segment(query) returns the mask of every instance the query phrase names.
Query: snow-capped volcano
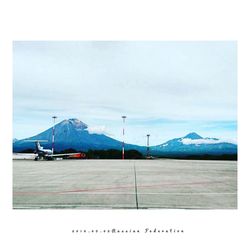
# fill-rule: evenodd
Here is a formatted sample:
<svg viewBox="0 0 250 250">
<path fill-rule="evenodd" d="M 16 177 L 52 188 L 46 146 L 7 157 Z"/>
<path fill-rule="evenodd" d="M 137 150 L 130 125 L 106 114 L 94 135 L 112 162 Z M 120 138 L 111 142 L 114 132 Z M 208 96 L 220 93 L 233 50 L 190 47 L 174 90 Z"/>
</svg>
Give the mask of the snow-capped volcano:
<svg viewBox="0 0 250 250">
<path fill-rule="evenodd" d="M 237 152 L 237 144 L 235 143 L 231 140 L 225 140 L 214 138 L 204 138 L 196 133 L 192 132 L 183 137 L 173 139 L 159 145 L 151 147 L 151 149 L 155 152 L 167 153 L 188 154 L 236 154 Z"/>
<path fill-rule="evenodd" d="M 121 148 L 121 142 L 102 134 L 89 134 L 88 127 L 85 123 L 75 118 L 73 119 L 63 120 L 63 121 L 55 125 L 55 150 L 58 151 L 71 148 L 78 150 L 99 149 Z M 33 148 L 34 146 L 32 142 L 27 142 L 27 140 L 46 140 L 49 142 L 43 142 L 43 146 L 50 148 L 52 147 L 52 132 L 53 128 L 52 127 L 47 130 L 39 134 L 32 137 L 23 139 L 18 141 L 13 144 L 14 151 L 18 151 L 29 148 Z"/>
</svg>

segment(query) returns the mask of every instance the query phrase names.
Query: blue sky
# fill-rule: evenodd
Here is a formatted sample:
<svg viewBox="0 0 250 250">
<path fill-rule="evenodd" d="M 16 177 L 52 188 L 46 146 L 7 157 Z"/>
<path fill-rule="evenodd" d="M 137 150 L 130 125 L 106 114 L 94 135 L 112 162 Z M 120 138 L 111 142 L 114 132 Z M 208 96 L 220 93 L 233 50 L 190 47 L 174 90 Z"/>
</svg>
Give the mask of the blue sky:
<svg viewBox="0 0 250 250">
<path fill-rule="evenodd" d="M 13 43 L 13 137 L 20 139 L 34 135 L 53 125 L 51 116 L 58 115 L 57 122 L 71 118 L 78 118 L 88 125 L 91 133 L 103 133 L 120 140 L 122 136 L 122 115 L 126 115 L 126 142 L 145 145 L 146 141 L 146 134 L 151 134 L 150 141 L 152 145 L 160 144 L 175 137 L 180 137 L 190 132 L 196 132 L 205 137 L 213 137 L 236 140 L 237 136 L 237 45 L 235 41 L 184 42 L 124 41 L 66 42 L 18 41 Z"/>
</svg>

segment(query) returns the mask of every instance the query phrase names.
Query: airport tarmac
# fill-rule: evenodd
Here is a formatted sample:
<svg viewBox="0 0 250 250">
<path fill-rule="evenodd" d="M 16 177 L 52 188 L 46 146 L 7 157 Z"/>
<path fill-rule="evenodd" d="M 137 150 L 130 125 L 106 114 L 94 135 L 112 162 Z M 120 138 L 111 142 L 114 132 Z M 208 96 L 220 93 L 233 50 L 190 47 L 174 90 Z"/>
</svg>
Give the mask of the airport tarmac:
<svg viewBox="0 0 250 250">
<path fill-rule="evenodd" d="M 13 208 L 18 209 L 138 209 L 237 209 L 237 161 L 215 161 L 181 160 L 157 159 L 155 160 L 76 160 L 44 161 L 22 160 L 13 160 Z"/>
</svg>

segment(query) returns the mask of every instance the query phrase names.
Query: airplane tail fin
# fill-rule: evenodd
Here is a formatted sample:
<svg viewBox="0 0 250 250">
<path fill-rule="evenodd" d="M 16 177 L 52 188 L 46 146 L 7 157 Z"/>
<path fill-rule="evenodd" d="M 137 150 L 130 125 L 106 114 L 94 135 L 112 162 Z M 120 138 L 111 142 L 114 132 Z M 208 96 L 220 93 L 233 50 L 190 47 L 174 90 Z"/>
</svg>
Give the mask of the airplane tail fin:
<svg viewBox="0 0 250 250">
<path fill-rule="evenodd" d="M 37 141 L 35 142 L 36 152 L 40 152 L 39 151 L 41 148 L 39 141 Z"/>
<path fill-rule="evenodd" d="M 40 152 L 38 151 L 42 149 L 42 148 L 40 144 L 40 142 L 48 142 L 48 140 L 27 140 L 25 141 L 31 142 L 35 142 L 35 153 Z"/>
</svg>

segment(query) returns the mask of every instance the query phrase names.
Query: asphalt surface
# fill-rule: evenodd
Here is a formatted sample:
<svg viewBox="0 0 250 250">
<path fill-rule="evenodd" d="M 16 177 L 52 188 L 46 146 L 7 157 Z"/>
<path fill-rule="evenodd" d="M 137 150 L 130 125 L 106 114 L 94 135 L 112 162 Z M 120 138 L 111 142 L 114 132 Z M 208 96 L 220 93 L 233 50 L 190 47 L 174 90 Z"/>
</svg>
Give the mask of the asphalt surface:
<svg viewBox="0 0 250 250">
<path fill-rule="evenodd" d="M 237 209 L 237 162 L 233 161 L 209 161 L 187 160 L 158 160 L 76 160 L 44 161 L 22 160 L 13 160 L 13 208 L 18 209 Z"/>
</svg>

